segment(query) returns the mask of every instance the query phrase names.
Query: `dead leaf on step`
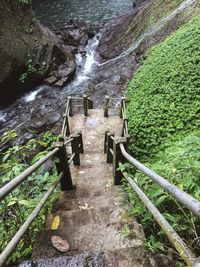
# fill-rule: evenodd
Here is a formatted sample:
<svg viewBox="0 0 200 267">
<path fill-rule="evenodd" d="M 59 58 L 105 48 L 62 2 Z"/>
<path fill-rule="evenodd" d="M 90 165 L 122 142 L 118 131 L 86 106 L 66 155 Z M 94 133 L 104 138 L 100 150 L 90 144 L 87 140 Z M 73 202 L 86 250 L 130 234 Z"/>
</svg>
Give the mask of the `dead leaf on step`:
<svg viewBox="0 0 200 267">
<path fill-rule="evenodd" d="M 62 239 L 61 237 L 57 236 L 52 236 L 51 239 L 52 245 L 58 250 L 62 252 L 67 252 L 69 249 L 69 245 L 67 241 Z"/>
<path fill-rule="evenodd" d="M 60 224 L 60 215 L 59 217 L 58 215 L 54 217 L 51 227 L 52 230 L 57 230 Z"/>
</svg>

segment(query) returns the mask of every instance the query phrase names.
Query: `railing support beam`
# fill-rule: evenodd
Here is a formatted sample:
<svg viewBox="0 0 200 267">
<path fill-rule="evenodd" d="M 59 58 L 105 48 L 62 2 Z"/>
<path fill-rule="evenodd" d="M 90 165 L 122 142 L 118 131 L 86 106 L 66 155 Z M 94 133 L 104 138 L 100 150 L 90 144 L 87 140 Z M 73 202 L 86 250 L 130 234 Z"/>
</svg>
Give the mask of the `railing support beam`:
<svg viewBox="0 0 200 267">
<path fill-rule="evenodd" d="M 124 117 L 123 116 L 124 107 L 125 105 L 124 104 L 126 100 L 125 96 L 124 98 L 123 96 L 121 99 L 121 105 L 119 115 L 120 118 Z"/>
<path fill-rule="evenodd" d="M 126 137 L 118 137 L 114 139 L 113 146 L 113 179 L 114 185 L 119 185 L 123 182 L 122 181 L 123 176 L 120 170 L 118 170 L 119 166 L 119 163 L 125 163 L 125 159 L 121 152 L 120 145 L 120 144 L 124 144 L 125 147 L 127 142 L 127 141 Z"/>
<path fill-rule="evenodd" d="M 110 132 L 108 132 L 107 135 L 107 163 L 113 163 L 113 155 L 110 150 L 110 149 L 113 150 L 113 139 L 115 134 Z"/>
<path fill-rule="evenodd" d="M 87 95 L 83 95 L 83 101 L 84 111 L 84 115 L 87 116 L 88 116 L 88 99 Z"/>
<path fill-rule="evenodd" d="M 82 132 L 80 131 L 78 132 L 79 140 L 79 152 L 82 154 L 84 154 L 84 152 L 83 139 Z"/>
<path fill-rule="evenodd" d="M 72 143 L 71 141 L 72 150 L 72 154 L 75 153 L 75 155 L 73 161 L 75 166 L 80 166 L 80 150 L 79 146 L 80 142 L 79 143 L 80 139 L 80 135 L 78 134 L 74 135 L 72 135 L 71 138 L 73 138 Z"/>
<path fill-rule="evenodd" d="M 104 117 L 108 117 L 109 101 L 110 100 L 109 96 L 106 96 L 105 98 L 104 111 Z"/>
<path fill-rule="evenodd" d="M 93 109 L 93 102 L 89 97 L 88 100 L 88 109 Z"/>
<path fill-rule="evenodd" d="M 70 169 L 68 163 L 68 158 L 66 149 L 64 144 L 64 140 L 61 136 L 59 139 L 60 142 L 55 143 L 54 146 L 54 147 L 59 148 L 59 149 L 56 156 L 59 158 L 59 162 L 57 164 L 56 162 L 57 172 L 59 173 L 63 172 L 63 175 L 61 181 L 61 191 L 65 191 L 72 190 L 74 189 L 72 181 Z"/>
<path fill-rule="evenodd" d="M 73 116 L 72 103 L 72 97 L 70 96 L 68 97 L 69 105 L 69 117 L 72 117 Z"/>
<path fill-rule="evenodd" d="M 68 116 L 66 116 L 66 121 L 65 132 L 65 136 L 69 136 L 70 134 L 69 123 Z"/>
<path fill-rule="evenodd" d="M 104 142 L 104 153 L 107 153 L 107 136 L 109 132 L 110 131 L 105 131 Z"/>
</svg>

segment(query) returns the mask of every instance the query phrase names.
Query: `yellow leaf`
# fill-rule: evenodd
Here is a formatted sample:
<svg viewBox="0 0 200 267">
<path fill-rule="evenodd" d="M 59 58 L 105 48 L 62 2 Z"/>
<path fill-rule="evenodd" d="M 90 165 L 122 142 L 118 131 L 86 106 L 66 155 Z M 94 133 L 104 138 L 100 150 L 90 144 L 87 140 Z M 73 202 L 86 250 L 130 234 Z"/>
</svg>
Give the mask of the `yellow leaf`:
<svg viewBox="0 0 200 267">
<path fill-rule="evenodd" d="M 60 215 L 59 217 L 58 215 L 54 217 L 51 227 L 52 230 L 57 230 L 60 224 Z"/>
</svg>

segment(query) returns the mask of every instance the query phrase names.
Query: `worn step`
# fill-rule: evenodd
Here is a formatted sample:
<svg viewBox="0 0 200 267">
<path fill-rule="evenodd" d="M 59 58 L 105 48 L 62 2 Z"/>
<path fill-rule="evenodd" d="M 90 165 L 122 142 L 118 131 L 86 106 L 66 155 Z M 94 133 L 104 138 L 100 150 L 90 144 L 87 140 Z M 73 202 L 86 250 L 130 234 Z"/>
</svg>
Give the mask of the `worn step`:
<svg viewBox="0 0 200 267">
<path fill-rule="evenodd" d="M 78 114 L 70 118 L 69 121 L 70 128 L 72 133 L 74 133 L 78 131 L 82 131 L 84 143 L 84 148 L 87 153 L 87 151 L 94 152 L 103 152 L 104 148 L 104 139 L 105 131 L 111 131 L 116 133 L 116 136 L 121 136 L 122 128 L 122 120 L 116 115 L 116 111 L 115 110 L 111 110 L 110 112 L 110 116 L 107 118 L 104 117 L 103 110 L 97 110 L 93 109 L 95 110 L 90 110 L 88 117 L 84 117 L 82 114 Z"/>
<path fill-rule="evenodd" d="M 77 267 L 87 267 L 85 266 L 92 267 L 158 267 L 154 259 L 146 252 L 142 246 L 138 246 L 140 247 L 126 248 L 113 251 L 99 252 L 85 252 L 71 256 L 67 256 L 59 257 L 44 259 L 38 259 L 34 261 L 28 261 L 23 263 L 18 267 Z"/>
<path fill-rule="evenodd" d="M 43 259 L 39 259 L 32 261 L 27 261 L 19 265 L 19 267 L 68 267 L 82 267 L 86 266 L 101 267 L 105 266 L 104 264 L 105 258 L 102 252 L 98 253 L 89 252 L 87 253 L 78 254 L 71 256 L 57 257 L 53 258 Z"/>
<path fill-rule="evenodd" d="M 102 166 L 102 164 L 106 165 L 106 154 L 102 153 L 93 152 L 87 151 L 86 153 L 81 155 L 81 167 L 85 167 L 94 166 L 99 167 L 97 166 Z M 107 165 L 110 166 L 112 165 Z"/>
<path fill-rule="evenodd" d="M 32 256 L 34 259 L 40 258 L 53 257 L 58 254 L 58 253 L 51 243 L 51 236 L 54 235 L 59 236 L 63 239 L 67 240 L 70 246 L 70 251 L 112 251 L 124 248 L 137 247 L 142 245 L 144 241 L 144 234 L 141 226 L 137 222 L 133 220 L 129 225 L 131 229 L 131 234 L 130 238 L 128 238 L 122 234 L 124 227 L 125 223 L 120 222 L 118 223 L 90 223 L 86 225 L 82 225 L 66 226 L 60 229 L 56 230 L 48 230 L 44 231 L 40 234 L 34 247 Z"/>
<path fill-rule="evenodd" d="M 118 205 L 123 201 L 126 196 L 122 191 L 120 186 L 113 186 L 110 191 L 104 191 L 102 195 L 96 196 L 89 196 L 83 197 L 81 198 L 77 197 L 76 190 L 74 190 L 66 192 L 62 192 L 59 199 L 54 205 L 53 212 L 57 211 L 62 210 L 62 211 L 71 210 L 83 209 L 85 207 L 93 207 L 100 208 L 108 206 L 114 209 L 116 205 Z"/>
<path fill-rule="evenodd" d="M 125 210 L 121 207 L 119 206 L 114 208 L 109 206 L 100 208 L 98 208 L 83 206 L 82 209 L 69 211 L 63 211 L 61 210 L 56 213 L 56 215 L 59 215 L 61 220 L 59 229 L 60 228 L 61 228 L 72 226 L 80 226 L 89 224 L 104 223 L 108 224 L 109 223 L 113 223 L 126 221 Z"/>
</svg>

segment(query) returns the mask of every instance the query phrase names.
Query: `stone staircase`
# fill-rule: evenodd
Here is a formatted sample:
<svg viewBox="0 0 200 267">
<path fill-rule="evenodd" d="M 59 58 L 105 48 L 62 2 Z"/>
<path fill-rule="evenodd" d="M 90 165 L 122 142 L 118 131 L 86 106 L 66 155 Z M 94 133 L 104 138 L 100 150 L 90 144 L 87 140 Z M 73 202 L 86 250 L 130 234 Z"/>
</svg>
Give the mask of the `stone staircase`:
<svg viewBox="0 0 200 267">
<path fill-rule="evenodd" d="M 84 153 L 81 157 L 81 166 L 72 166 L 71 170 L 73 181 L 77 189 L 66 192 L 61 192 L 60 198 L 54 206 L 53 213 L 47 219 L 46 228 L 43 232 L 39 234 L 32 253 L 32 260 L 21 264 L 20 267 L 43 267 L 58 267 L 68 266 L 73 267 L 77 266 L 84 267 L 88 266 L 99 267 L 138 267 L 147 266 L 145 267 L 157 266 L 154 261 L 143 247 L 144 238 L 144 234 L 141 227 L 134 218 L 128 218 L 126 215 L 125 205 L 126 199 L 120 187 L 113 185 L 112 176 L 112 166 L 106 163 L 106 156 L 104 153 L 104 135 L 106 130 L 114 132 L 116 136 L 120 136 L 122 129 L 122 122 L 114 110 L 110 110 L 108 119 L 103 116 L 103 110 L 90 110 L 88 118 L 78 114 L 70 118 L 70 128 L 72 132 L 82 131 L 84 143 Z M 67 253 L 61 253 L 54 248 L 51 243 L 51 235 L 59 236 L 68 241 L 70 248 Z M 61 220 L 58 230 L 51 230 L 51 226 L 52 220 L 55 215 L 59 215 Z M 125 232 L 125 227 L 131 229 L 130 233 Z"/>
</svg>

